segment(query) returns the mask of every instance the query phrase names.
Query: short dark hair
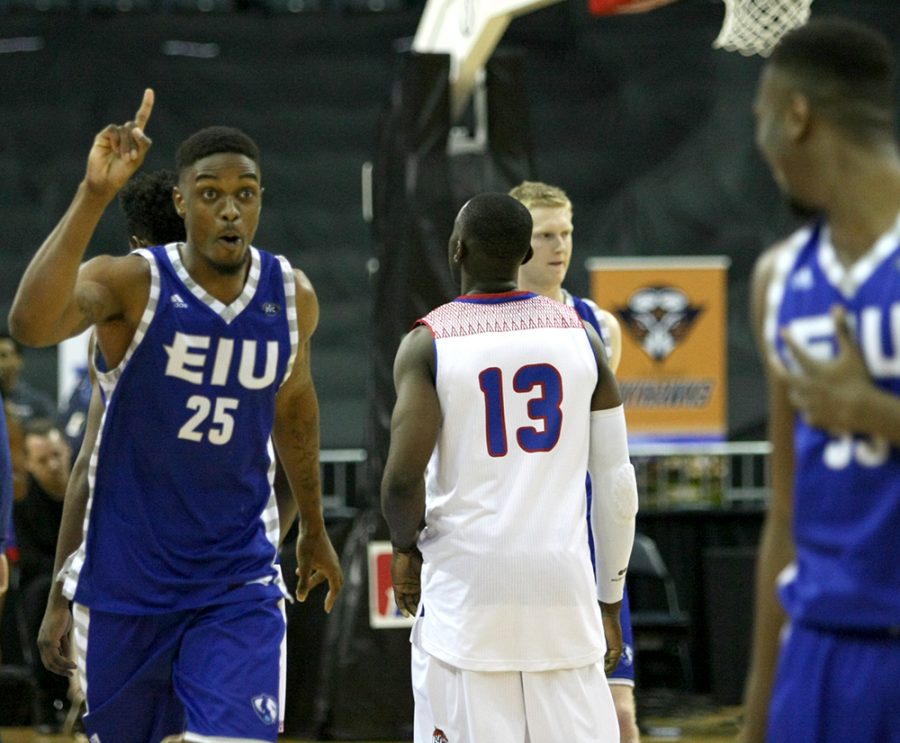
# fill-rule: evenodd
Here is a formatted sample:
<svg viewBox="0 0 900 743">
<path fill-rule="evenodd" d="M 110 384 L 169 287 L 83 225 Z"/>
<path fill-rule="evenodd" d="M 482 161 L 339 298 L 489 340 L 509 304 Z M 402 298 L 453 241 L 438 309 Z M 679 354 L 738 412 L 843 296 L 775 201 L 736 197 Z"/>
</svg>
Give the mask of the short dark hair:
<svg viewBox="0 0 900 743">
<path fill-rule="evenodd" d="M 129 233 L 150 244 L 162 244 L 184 240 L 186 236 L 184 222 L 175 209 L 171 190 L 178 183 L 175 171 L 163 169 L 151 173 L 140 173 L 131 178 L 119 193 L 119 204 L 125 216 Z"/>
<path fill-rule="evenodd" d="M 895 103 L 894 98 L 895 60 L 891 45 L 881 33 L 863 24 L 840 18 L 815 18 L 807 24 L 787 33 L 774 48 L 769 62 L 773 67 L 787 74 L 795 85 L 808 97 L 812 105 L 849 134 L 858 138 L 894 136 Z"/>
<path fill-rule="evenodd" d="M 473 197 L 466 205 L 460 216 L 460 238 L 472 248 L 493 259 L 505 262 L 521 261 L 530 250 L 533 221 L 527 206 L 505 193 L 486 192 Z"/>
<path fill-rule="evenodd" d="M 62 432 L 58 424 L 54 421 L 47 418 L 37 417 L 27 421 L 22 425 L 22 430 L 24 437 L 33 436 L 46 437 L 55 432 L 59 433 L 62 437 Z"/>
<path fill-rule="evenodd" d="M 245 155 L 259 165 L 260 161 L 260 151 L 253 139 L 237 128 L 221 126 L 213 126 L 201 130 L 195 133 L 182 142 L 176 153 L 176 171 L 180 175 L 182 171 L 201 159 L 215 154 L 230 153 Z"/>
</svg>

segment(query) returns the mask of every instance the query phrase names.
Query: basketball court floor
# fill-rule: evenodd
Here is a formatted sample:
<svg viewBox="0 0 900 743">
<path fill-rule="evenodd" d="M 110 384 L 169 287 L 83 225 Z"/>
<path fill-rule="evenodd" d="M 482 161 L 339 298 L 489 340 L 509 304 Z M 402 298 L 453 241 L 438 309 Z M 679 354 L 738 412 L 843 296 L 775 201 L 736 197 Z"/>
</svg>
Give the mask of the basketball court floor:
<svg viewBox="0 0 900 743">
<path fill-rule="evenodd" d="M 657 717 L 641 719 L 642 735 L 642 743 L 721 743 L 732 742 L 738 730 L 738 717 L 741 709 L 734 707 L 726 707 L 721 709 L 689 712 L 682 716 Z M 0 728 L 0 742 L 5 743 L 69 743 L 76 740 L 86 743 L 85 737 L 75 738 L 59 735 L 46 736 L 38 735 L 28 728 Z M 306 739 L 290 738 L 279 738 L 280 743 L 312 743 Z"/>
</svg>

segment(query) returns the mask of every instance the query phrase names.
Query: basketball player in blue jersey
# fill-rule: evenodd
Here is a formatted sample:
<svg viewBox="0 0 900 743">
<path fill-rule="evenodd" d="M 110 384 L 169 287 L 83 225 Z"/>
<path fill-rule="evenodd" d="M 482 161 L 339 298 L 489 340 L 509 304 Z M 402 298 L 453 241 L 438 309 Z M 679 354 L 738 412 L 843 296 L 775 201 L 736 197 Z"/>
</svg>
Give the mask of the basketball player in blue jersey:
<svg viewBox="0 0 900 743">
<path fill-rule="evenodd" d="M 166 168 L 149 173 L 138 173 L 129 180 L 117 195 L 125 219 L 131 249 L 182 241 L 186 238 L 184 222 L 175 209 L 171 194 L 177 183 L 177 173 Z M 82 540 L 85 510 L 89 496 L 88 473 L 90 457 L 102 417 L 103 407 L 103 393 L 94 375 L 94 358 L 88 364 L 91 386 L 90 404 L 85 414 L 83 437 L 86 442 L 76 458 L 69 481 L 57 546 L 54 574 L 59 576 L 68 556 L 76 552 Z M 38 644 L 44 664 L 50 671 L 68 676 L 75 667 L 70 658 L 68 639 L 71 622 L 69 604 L 62 592 L 63 580 L 54 581 L 48 600 L 47 608 L 38 637 Z M 283 469 L 279 466 L 276 471 L 275 487 L 282 541 L 292 525 L 297 513 L 297 506 L 289 487 L 283 481 Z M 96 358 L 96 350 L 92 343 L 92 353 Z"/>
<path fill-rule="evenodd" d="M 526 207 L 506 194 L 474 196 L 459 212 L 449 246 L 451 266 L 459 271 L 463 295 L 425 316 L 401 344 L 395 363 L 396 404 L 382 490 L 382 506 L 394 549 L 392 577 L 398 607 L 416 617 L 411 636 L 416 741 L 518 742 L 619 741 L 616 714 L 604 672 L 616 666 L 623 646 L 619 618 L 626 569 L 632 545 L 637 495 L 619 392 L 597 333 L 570 308 L 534 293 L 517 291 L 518 268 L 531 254 L 532 219 Z M 588 546 L 584 476 L 588 469 L 596 486 L 591 519 L 598 538 L 596 572 L 591 569 Z"/>
<path fill-rule="evenodd" d="M 574 296 L 562 287 L 571 261 L 573 246 L 573 209 L 570 199 L 561 188 L 540 182 L 526 181 L 513 188 L 509 193 L 528 208 L 533 220 L 531 245 L 534 254 L 531 260 L 521 266 L 518 275 L 519 288 L 549 297 L 574 308 L 581 318 L 592 325 L 603 341 L 610 369 L 615 373 L 621 358 L 621 329 L 616 317 L 600 308 L 592 301 Z M 634 650 L 627 585 L 620 616 L 623 634 L 623 651 L 619 663 L 608 678 L 619 722 L 621 743 L 640 743 L 640 733 L 637 725 L 634 695 Z M 593 538 L 589 527 L 589 539 L 592 557 L 594 552 Z M 588 504 L 591 498 L 590 483 L 588 479 Z"/>
<path fill-rule="evenodd" d="M 773 490 L 758 559 L 754 641 L 746 694 L 745 740 L 798 743 L 899 742 L 900 736 L 900 388 L 900 158 L 895 137 L 894 60 L 888 40 L 872 29 L 840 19 L 822 19 L 791 32 L 778 43 L 762 74 L 755 104 L 757 143 L 782 191 L 801 211 L 815 215 L 808 225 L 764 254 L 758 262 L 753 279 L 753 318 L 768 372 Z M 776 585 L 788 622 L 776 602 Z"/>
<path fill-rule="evenodd" d="M 318 409 L 309 366 L 309 342 L 319 314 L 315 295 L 306 277 L 282 260 L 251 246 L 261 208 L 259 152 L 252 140 L 240 131 L 222 127 L 202 130 L 183 142 L 175 159 L 179 182 L 172 199 L 185 224 L 187 241 L 138 250 L 126 257 L 101 256 L 81 265 L 86 247 L 105 208 L 140 165 L 151 143 L 144 133 L 154 102 L 149 89 L 133 122 L 105 128 L 95 138 L 83 180 L 69 209 L 27 267 L 10 311 L 10 330 L 27 345 L 50 345 L 93 326 L 108 371 L 97 374 L 107 402 L 91 463 L 91 493 L 84 544 L 68 563 L 64 593 L 73 599 L 79 672 L 87 700 L 86 733 L 100 743 L 155 743 L 167 737 L 189 740 L 276 741 L 283 684 L 284 595 L 276 553 L 278 527 L 272 482 L 275 444 L 298 503 L 301 525 L 298 546 L 298 599 L 327 580 L 326 611 L 331 609 L 343 582 L 337 558 L 325 531 L 319 482 Z"/>
</svg>

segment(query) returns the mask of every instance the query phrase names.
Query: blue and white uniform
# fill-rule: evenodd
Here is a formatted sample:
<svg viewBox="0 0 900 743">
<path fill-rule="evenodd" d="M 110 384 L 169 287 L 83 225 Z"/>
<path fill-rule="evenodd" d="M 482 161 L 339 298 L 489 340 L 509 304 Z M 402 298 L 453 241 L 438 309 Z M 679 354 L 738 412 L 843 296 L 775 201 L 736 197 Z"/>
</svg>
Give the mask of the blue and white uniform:
<svg viewBox="0 0 900 743">
<path fill-rule="evenodd" d="M 623 637 L 623 652 L 617 665 L 608 678 L 609 683 L 634 686 L 635 676 L 635 662 L 633 633 L 630 610 L 630 603 L 626 587 L 620 612 L 620 621 Z M 597 332 L 607 353 L 607 360 L 612 359 L 612 342 L 610 330 L 605 316 L 597 304 L 588 299 L 577 297 L 562 288 L 564 303 L 574 309 L 582 319 L 590 323 Z M 595 558 L 593 533 L 588 519 L 589 542 L 592 564 Z M 586 482 L 588 505 L 588 512 L 590 512 L 592 491 L 589 475 Z"/>
<path fill-rule="evenodd" d="M 291 370 L 299 342 L 293 270 L 286 261 L 251 247 L 251 265 L 243 292 L 227 307 L 192 280 L 181 261 L 178 243 L 135 251 L 150 264 L 151 293 L 142 320 L 120 365 L 97 375 L 107 403 L 89 471 L 90 494 L 84 542 L 66 565 L 64 593 L 75 601 L 76 633 L 89 710 L 85 725 L 103 741 L 150 740 L 186 729 L 188 741 L 235 737 L 274 741 L 278 731 L 284 591 L 277 554 L 279 527 L 273 484 L 275 458 L 271 438 L 277 391 Z M 153 694 L 172 710 L 165 721 L 133 721 L 131 706 L 152 711 L 154 705 L 133 695 Z M 149 731 L 126 738 L 122 718 L 127 713 L 129 731 L 143 724 Z"/>
<path fill-rule="evenodd" d="M 781 597 L 793 625 L 785 645 L 770 714 L 770 737 L 778 741 L 900 741 L 900 516 L 900 451 L 885 441 L 851 432 L 835 433 L 810 426 L 799 414 L 794 423 L 795 468 L 793 525 L 797 561 L 782 574 Z M 809 354 L 820 359 L 832 358 L 838 350 L 831 310 L 836 304 L 845 308 L 862 357 L 875 384 L 891 394 L 900 395 L 900 222 L 880 238 L 867 254 L 847 269 L 839 261 L 826 224 L 797 232 L 778 256 L 768 293 L 764 334 L 775 361 L 790 369 L 795 364 L 780 334 L 787 332 Z"/>
<path fill-rule="evenodd" d="M 575 296 L 565 289 L 561 289 L 564 304 L 574 309 L 582 319 L 590 323 L 597 332 L 606 351 L 608 362 L 612 357 L 612 338 L 610 329 L 605 315 L 598 305 L 590 299 Z"/>
</svg>

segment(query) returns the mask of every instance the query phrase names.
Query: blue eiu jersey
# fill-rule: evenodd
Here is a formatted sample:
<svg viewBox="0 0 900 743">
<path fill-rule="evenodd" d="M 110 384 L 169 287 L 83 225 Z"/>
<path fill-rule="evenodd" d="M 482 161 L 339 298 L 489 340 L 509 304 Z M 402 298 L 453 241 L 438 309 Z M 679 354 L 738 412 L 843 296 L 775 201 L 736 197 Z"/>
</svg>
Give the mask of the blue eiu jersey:
<svg viewBox="0 0 900 743">
<path fill-rule="evenodd" d="M 630 601 L 626 584 L 620 614 L 620 624 L 623 635 L 623 653 L 616 667 L 608 676 L 608 682 L 613 683 L 634 682 L 635 677 L 634 660 L 634 647 L 633 630 L 630 612 Z M 605 323 L 601 323 L 597 305 L 584 299 L 565 292 L 564 298 L 570 301 L 577 314 L 595 329 L 602 342 L 608 358 L 612 356 L 611 338 L 609 329 Z M 592 504 L 592 485 L 589 473 L 586 478 L 586 484 L 589 546 L 592 566 L 595 566 L 596 552 L 590 516 Z"/>
<path fill-rule="evenodd" d="M 796 572 L 787 571 L 781 597 L 792 619 L 825 627 L 871 629 L 900 625 L 900 452 L 885 441 L 849 432 L 841 436 L 812 427 L 799 415 L 795 417 L 794 533 L 797 552 Z M 830 309 L 836 305 L 845 306 L 853 333 L 871 376 L 878 387 L 900 396 L 900 221 L 848 270 L 839 261 L 824 224 L 797 233 L 779 257 L 768 292 L 765 334 L 769 348 L 789 370 L 794 364 L 779 334 L 786 329 L 807 353 L 820 359 L 832 358 L 838 349 Z"/>
<path fill-rule="evenodd" d="M 65 593 L 76 601 L 97 610 L 131 614 L 176 611 L 214 603 L 227 603 L 259 596 L 281 596 L 282 585 L 276 550 L 279 528 L 273 488 L 274 454 L 271 439 L 277 390 L 290 372 L 298 345 L 294 272 L 285 260 L 251 247 L 251 265 L 243 293 L 227 307 L 193 281 L 181 262 L 177 243 L 136 251 L 149 262 L 152 286 L 145 313 L 121 364 L 97 376 L 106 396 L 106 408 L 89 470 L 91 494 L 86 517 L 85 541 L 67 563 Z"/>
</svg>

